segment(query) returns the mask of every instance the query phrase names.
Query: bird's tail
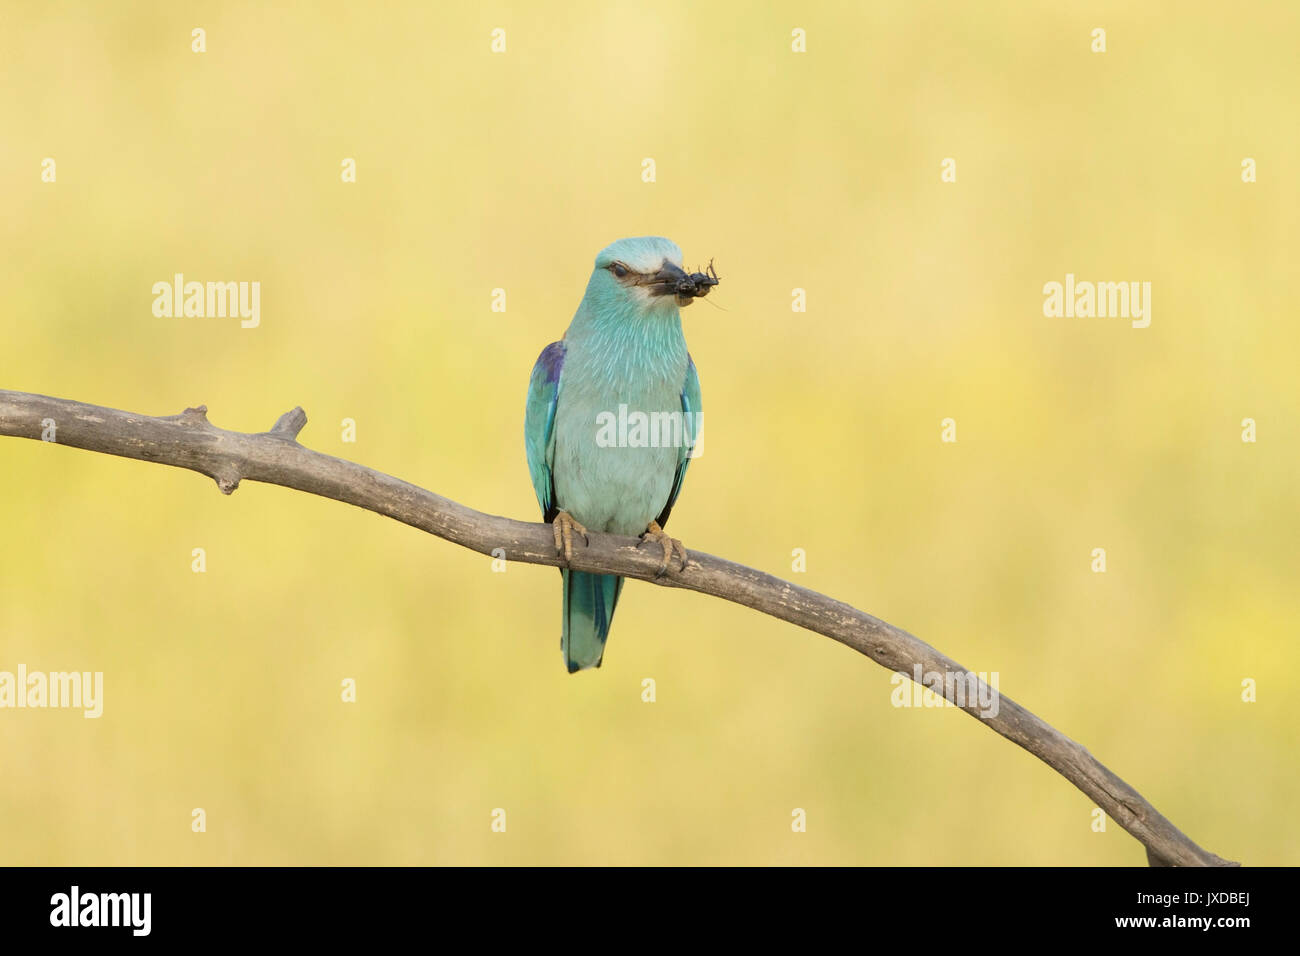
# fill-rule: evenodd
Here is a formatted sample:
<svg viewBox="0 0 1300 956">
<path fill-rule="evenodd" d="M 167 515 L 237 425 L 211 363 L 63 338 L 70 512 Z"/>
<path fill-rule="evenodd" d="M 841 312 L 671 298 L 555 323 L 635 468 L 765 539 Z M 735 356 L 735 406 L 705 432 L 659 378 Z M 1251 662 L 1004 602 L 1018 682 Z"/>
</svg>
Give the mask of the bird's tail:
<svg viewBox="0 0 1300 956">
<path fill-rule="evenodd" d="M 605 645 L 623 581 L 622 577 L 561 569 L 564 589 L 562 647 L 569 673 L 587 668 L 600 666 Z"/>
</svg>

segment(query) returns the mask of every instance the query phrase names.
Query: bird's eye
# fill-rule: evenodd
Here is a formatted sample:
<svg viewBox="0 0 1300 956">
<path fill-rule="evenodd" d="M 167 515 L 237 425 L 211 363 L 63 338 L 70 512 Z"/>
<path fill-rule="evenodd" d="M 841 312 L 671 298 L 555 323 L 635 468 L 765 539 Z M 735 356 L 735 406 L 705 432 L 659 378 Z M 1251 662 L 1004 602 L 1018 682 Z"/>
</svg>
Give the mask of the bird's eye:
<svg viewBox="0 0 1300 956">
<path fill-rule="evenodd" d="M 620 262 L 615 262 L 609 267 L 617 278 L 623 278 L 627 276 L 629 271 L 627 267 Z"/>
</svg>

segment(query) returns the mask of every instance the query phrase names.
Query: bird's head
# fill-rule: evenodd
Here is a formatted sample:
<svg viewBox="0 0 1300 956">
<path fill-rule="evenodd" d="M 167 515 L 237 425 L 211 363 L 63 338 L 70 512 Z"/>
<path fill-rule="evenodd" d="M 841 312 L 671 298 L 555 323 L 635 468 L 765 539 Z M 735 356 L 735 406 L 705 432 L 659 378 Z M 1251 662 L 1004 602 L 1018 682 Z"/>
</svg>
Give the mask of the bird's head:
<svg viewBox="0 0 1300 956">
<path fill-rule="evenodd" d="M 681 250 L 673 241 L 660 237 L 636 237 L 617 240 L 598 253 L 587 293 L 589 300 L 646 313 L 668 310 L 687 306 L 696 298 L 705 296 L 720 280 L 711 265 L 706 272 L 687 273 L 683 268 Z"/>
</svg>

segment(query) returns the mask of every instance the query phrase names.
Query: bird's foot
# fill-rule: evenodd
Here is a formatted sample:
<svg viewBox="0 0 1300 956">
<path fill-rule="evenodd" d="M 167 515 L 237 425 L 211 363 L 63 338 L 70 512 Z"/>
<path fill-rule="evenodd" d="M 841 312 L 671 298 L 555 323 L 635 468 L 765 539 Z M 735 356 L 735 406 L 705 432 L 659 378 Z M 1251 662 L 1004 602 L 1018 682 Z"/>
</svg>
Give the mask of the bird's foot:
<svg viewBox="0 0 1300 956">
<path fill-rule="evenodd" d="M 688 562 L 687 552 L 680 540 L 672 538 L 665 533 L 656 521 L 651 521 L 642 537 L 642 541 L 654 541 L 659 543 L 663 550 L 663 561 L 655 576 L 660 578 L 667 572 L 674 553 L 680 558 L 682 571 L 686 569 Z"/>
<path fill-rule="evenodd" d="M 571 562 L 573 539 L 575 533 L 582 536 L 584 544 L 588 544 L 587 529 L 565 511 L 559 511 L 552 523 L 556 552 L 564 555 L 566 562 Z"/>
</svg>

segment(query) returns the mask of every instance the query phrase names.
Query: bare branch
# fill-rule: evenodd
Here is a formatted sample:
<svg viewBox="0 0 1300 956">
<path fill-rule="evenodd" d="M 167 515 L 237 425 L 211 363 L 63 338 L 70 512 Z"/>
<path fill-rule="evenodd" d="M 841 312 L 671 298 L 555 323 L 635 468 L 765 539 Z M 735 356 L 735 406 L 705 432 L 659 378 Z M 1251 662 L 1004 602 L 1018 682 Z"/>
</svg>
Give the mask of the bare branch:
<svg viewBox="0 0 1300 956">
<path fill-rule="evenodd" d="M 227 431 L 209 424 L 204 405 L 171 417 L 152 417 L 33 394 L 0 390 L 0 435 L 41 440 L 44 431 L 56 444 L 194 470 L 213 479 L 224 494 L 232 493 L 242 479 L 270 483 L 341 501 L 394 519 L 485 555 L 501 548 L 507 560 L 562 567 L 550 526 L 483 514 L 411 484 L 351 462 L 307 450 L 295 440 L 307 417 L 300 407 L 284 414 L 268 432 L 249 434 Z M 966 669 L 912 635 L 851 606 L 756 570 L 692 550 L 688 567 L 656 579 L 662 556 L 657 549 L 638 549 L 639 539 L 592 533 L 587 546 L 576 550 L 570 566 L 576 570 L 616 574 L 712 595 L 765 613 L 834 639 L 910 679 L 915 670 L 968 677 Z M 1151 865 L 1234 865 L 1196 845 L 1134 790 L 1079 745 L 1006 696 L 999 695 L 997 715 L 981 716 L 981 704 L 970 695 L 956 695 L 952 683 L 933 689 L 1064 776 L 1146 847 Z"/>
</svg>

